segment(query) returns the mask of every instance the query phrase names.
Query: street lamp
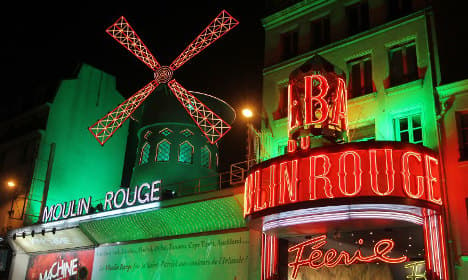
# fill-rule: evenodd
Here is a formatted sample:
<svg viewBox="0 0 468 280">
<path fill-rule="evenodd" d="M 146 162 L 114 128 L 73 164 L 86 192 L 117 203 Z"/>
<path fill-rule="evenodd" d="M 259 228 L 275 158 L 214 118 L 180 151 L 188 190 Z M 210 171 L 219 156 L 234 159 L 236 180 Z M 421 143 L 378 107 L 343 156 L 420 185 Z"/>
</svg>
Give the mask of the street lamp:
<svg viewBox="0 0 468 280">
<path fill-rule="evenodd" d="M 242 111 L 242 115 L 248 119 L 252 118 L 253 116 L 253 112 L 252 110 L 248 108 L 244 108 Z"/>
<path fill-rule="evenodd" d="M 16 187 L 16 182 L 13 180 L 8 180 L 7 182 L 7 186 L 11 189 L 15 187 Z"/>
<path fill-rule="evenodd" d="M 254 142 L 255 137 L 254 132 L 256 135 L 256 132 L 252 124 L 252 118 L 254 117 L 254 113 L 252 109 L 251 109 L 247 107 L 241 110 L 242 114 L 246 120 L 247 121 L 246 126 L 247 124 L 247 163 L 249 168 L 250 166 L 250 161 L 254 159 L 255 159 Z"/>
</svg>

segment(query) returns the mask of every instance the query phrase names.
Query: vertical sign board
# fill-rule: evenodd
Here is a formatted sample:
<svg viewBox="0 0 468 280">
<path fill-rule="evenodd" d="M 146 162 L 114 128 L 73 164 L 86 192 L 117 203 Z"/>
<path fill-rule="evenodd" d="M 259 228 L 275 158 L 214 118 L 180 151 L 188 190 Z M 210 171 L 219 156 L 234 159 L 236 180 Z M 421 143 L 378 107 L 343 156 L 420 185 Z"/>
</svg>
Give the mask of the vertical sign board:
<svg viewBox="0 0 468 280">
<path fill-rule="evenodd" d="M 46 254 L 31 256 L 30 259 L 27 270 L 26 280 L 66 280 L 71 279 L 90 280 L 93 271 L 94 249 L 89 250 L 73 251 Z"/>
<path fill-rule="evenodd" d="M 104 279 L 162 279 L 166 280 L 187 279 L 215 279 L 238 280 L 247 280 L 248 270 L 248 256 L 249 238 L 248 231 L 196 237 L 114 246 L 97 247 L 94 262 L 93 280 Z"/>
</svg>

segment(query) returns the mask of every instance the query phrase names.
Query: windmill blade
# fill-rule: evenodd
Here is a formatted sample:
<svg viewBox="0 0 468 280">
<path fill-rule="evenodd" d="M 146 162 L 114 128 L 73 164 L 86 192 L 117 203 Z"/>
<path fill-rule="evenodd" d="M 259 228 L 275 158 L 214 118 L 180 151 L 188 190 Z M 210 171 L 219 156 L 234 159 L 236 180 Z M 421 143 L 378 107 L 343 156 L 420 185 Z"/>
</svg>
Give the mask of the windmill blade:
<svg viewBox="0 0 468 280">
<path fill-rule="evenodd" d="M 88 129 L 102 146 L 115 132 L 131 115 L 142 103 L 156 88 L 159 84 L 154 80 L 153 80 L 117 107 L 112 111 L 99 120 Z"/>
<path fill-rule="evenodd" d="M 154 71 L 160 67 L 160 65 L 149 50 L 123 16 L 122 16 L 112 25 L 106 29 L 106 32 L 144 63 L 150 68 Z"/>
<path fill-rule="evenodd" d="M 173 93 L 200 129 L 211 144 L 215 143 L 227 133 L 231 128 L 231 127 L 227 122 L 222 119 L 193 95 L 184 88 L 175 80 L 171 80 L 168 85 Z"/>
<path fill-rule="evenodd" d="M 171 63 L 170 68 L 175 71 L 189 60 L 211 44 L 229 31 L 236 26 L 239 22 L 228 13 L 227 11 L 223 10 L 198 36 L 192 43 L 188 45 L 186 49 Z"/>
</svg>

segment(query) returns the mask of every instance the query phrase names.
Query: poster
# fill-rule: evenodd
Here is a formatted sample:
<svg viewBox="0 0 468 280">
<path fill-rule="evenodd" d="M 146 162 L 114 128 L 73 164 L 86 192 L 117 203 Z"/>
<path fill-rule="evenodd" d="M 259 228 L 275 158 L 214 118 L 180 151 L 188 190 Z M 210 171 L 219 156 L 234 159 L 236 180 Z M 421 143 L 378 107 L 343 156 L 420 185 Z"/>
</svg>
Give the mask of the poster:
<svg viewBox="0 0 468 280">
<path fill-rule="evenodd" d="M 236 280 L 247 280 L 248 268 L 248 257 L 249 237 L 248 232 L 233 233 L 223 234 L 140 243 L 117 246 L 107 246 L 96 248 L 94 263 L 94 269 L 92 279 L 96 280 L 103 279 L 111 279 L 118 280 L 129 279 L 133 280 L 138 279 L 168 280 L 185 279 L 213 279 Z"/>
<path fill-rule="evenodd" d="M 72 251 L 46 254 L 31 256 L 29 262 L 26 277 L 27 280 L 56 280 L 60 279 L 67 280 L 90 280 L 93 268 L 94 250 L 90 250 Z"/>
</svg>

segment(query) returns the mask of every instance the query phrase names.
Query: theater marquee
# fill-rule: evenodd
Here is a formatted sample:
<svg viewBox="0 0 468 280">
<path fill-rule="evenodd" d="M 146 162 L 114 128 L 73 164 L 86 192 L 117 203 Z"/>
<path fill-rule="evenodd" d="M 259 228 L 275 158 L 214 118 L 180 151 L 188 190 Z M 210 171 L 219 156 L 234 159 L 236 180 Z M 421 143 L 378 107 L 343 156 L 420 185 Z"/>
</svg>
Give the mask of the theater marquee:
<svg viewBox="0 0 468 280">
<path fill-rule="evenodd" d="M 343 144 L 330 148 L 325 148 L 300 151 L 267 161 L 254 168 L 246 179 L 245 188 L 245 216 L 265 210 L 303 202 L 321 202 L 321 205 L 334 204 L 334 200 L 341 198 L 364 198 L 370 202 L 376 202 L 386 198 L 398 202 L 411 200 L 416 204 L 421 202 L 436 205 L 442 204 L 439 181 L 438 160 L 431 151 L 417 145 L 388 142 L 376 142 L 371 145 L 364 143 Z"/>
</svg>

